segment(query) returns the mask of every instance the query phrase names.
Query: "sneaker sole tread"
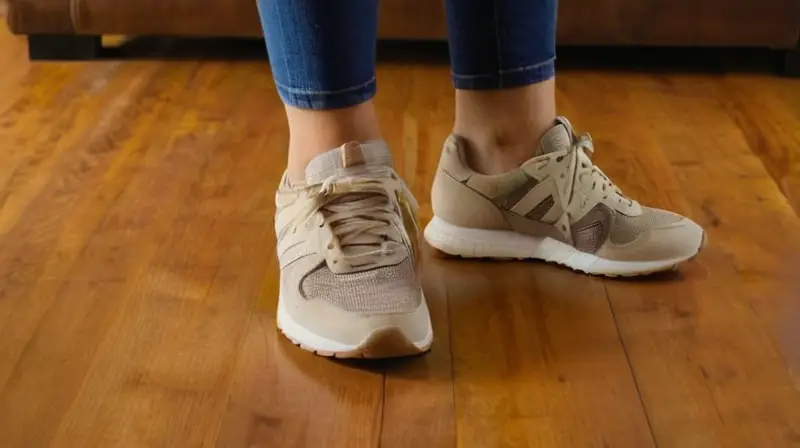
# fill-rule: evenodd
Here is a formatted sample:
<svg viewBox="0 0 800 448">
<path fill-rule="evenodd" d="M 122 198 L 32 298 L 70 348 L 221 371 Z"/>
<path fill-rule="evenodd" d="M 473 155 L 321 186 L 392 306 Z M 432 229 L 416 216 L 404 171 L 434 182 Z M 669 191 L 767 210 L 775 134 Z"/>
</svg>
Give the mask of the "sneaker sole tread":
<svg viewBox="0 0 800 448">
<path fill-rule="evenodd" d="M 613 278 L 624 278 L 645 276 L 672 270 L 676 270 L 684 263 L 694 260 L 707 243 L 707 234 L 703 232 L 700 243 L 695 253 L 689 256 L 673 260 L 668 260 L 648 268 L 632 269 L 627 272 L 606 272 L 583 269 L 570 264 L 562 260 L 557 260 L 536 256 L 492 256 L 466 255 L 462 252 L 469 252 L 470 250 L 459 251 L 455 250 L 446 250 L 444 246 L 453 245 L 452 241 L 457 239 L 441 235 L 441 230 L 436 230 L 437 226 L 446 228 L 451 231 L 458 228 L 435 217 L 425 229 L 425 239 L 433 249 L 435 255 L 444 258 L 454 258 L 480 260 L 505 261 L 540 261 L 565 267 L 577 272 L 593 276 Z M 475 230 L 479 232 L 483 229 L 465 229 L 469 231 Z M 609 261 L 596 257 L 600 260 Z"/>
</svg>

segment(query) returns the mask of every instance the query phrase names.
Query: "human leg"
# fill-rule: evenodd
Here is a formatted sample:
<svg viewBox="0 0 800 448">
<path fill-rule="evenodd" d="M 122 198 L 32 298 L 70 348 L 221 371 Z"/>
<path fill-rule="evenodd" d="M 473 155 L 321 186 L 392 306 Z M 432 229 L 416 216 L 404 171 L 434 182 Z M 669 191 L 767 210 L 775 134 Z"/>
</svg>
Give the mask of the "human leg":
<svg viewBox="0 0 800 448">
<path fill-rule="evenodd" d="M 556 0 L 518 1 L 448 0 L 446 4 L 453 78 L 456 94 L 456 116 L 454 132 L 466 140 L 474 150 L 467 154 L 474 168 L 485 174 L 502 173 L 518 166 L 532 155 L 532 145 L 540 139 L 556 118 L 554 72 Z"/>
<path fill-rule="evenodd" d="M 416 206 L 413 197 L 391 167 L 391 155 L 382 139 L 371 100 L 375 92 L 375 48 L 378 0 L 259 0 L 259 8 L 277 90 L 284 102 L 290 131 L 290 147 L 287 171 L 277 193 L 276 228 L 281 279 L 277 321 L 283 333 L 297 345 L 321 355 L 343 357 L 388 357 L 424 352 L 431 344 L 432 332 L 428 312 L 416 272 L 417 249 Z"/>
<path fill-rule="evenodd" d="M 305 167 L 316 156 L 350 141 L 367 141 L 381 139 L 380 129 L 371 100 L 376 91 L 375 66 L 375 42 L 377 35 L 377 2 L 373 0 L 348 0 L 341 2 L 259 0 L 258 4 L 276 88 L 285 106 L 290 132 L 288 170 L 290 177 L 302 180 Z"/>
<path fill-rule="evenodd" d="M 556 117 L 554 97 L 555 0 L 528 1 L 522 0 L 447 0 L 447 9 L 454 83 L 456 90 L 456 121 L 453 134 L 446 141 L 432 190 L 433 219 L 424 232 L 429 244 L 445 253 L 465 257 L 541 259 L 593 274 L 613 276 L 639 275 L 669 269 L 695 256 L 705 241 L 704 231 L 691 220 L 666 211 L 644 207 L 626 197 L 590 159 L 594 147 L 589 135 L 576 135 L 566 118 Z"/>
</svg>

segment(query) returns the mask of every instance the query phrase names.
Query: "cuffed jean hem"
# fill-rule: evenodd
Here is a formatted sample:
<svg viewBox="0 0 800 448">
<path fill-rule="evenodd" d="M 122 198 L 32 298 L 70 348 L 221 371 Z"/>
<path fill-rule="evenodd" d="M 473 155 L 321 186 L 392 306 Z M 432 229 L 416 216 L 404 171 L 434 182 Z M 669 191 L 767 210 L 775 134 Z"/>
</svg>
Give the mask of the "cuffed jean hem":
<svg viewBox="0 0 800 448">
<path fill-rule="evenodd" d="M 534 84 L 548 80 L 555 76 L 555 57 L 550 60 L 530 66 L 507 70 L 501 70 L 495 73 L 472 75 L 464 75 L 452 73 L 453 84 L 456 89 L 465 90 L 487 90 L 519 87 Z"/>
<path fill-rule="evenodd" d="M 324 110 L 345 108 L 357 105 L 365 102 L 371 99 L 375 96 L 377 89 L 376 78 L 372 79 L 363 84 L 339 90 L 329 91 L 317 91 L 310 89 L 295 88 L 276 83 L 276 87 L 283 102 L 287 105 L 302 109 Z"/>
</svg>

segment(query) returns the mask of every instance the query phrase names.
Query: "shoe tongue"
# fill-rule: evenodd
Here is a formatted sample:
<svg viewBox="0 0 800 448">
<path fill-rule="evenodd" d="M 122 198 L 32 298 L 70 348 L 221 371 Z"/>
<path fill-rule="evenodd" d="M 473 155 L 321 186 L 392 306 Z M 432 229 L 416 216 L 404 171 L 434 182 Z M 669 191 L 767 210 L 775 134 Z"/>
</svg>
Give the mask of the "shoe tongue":
<svg viewBox="0 0 800 448">
<path fill-rule="evenodd" d="M 573 133 L 571 124 L 565 117 L 558 117 L 550 130 L 545 133 L 541 140 L 537 155 L 549 154 L 555 152 L 564 151 L 570 148 L 573 143 Z"/>
<path fill-rule="evenodd" d="M 356 174 L 364 171 L 369 167 L 379 166 L 392 167 L 392 161 L 391 154 L 386 143 L 382 140 L 362 143 L 354 142 L 347 143 L 338 148 L 333 149 L 312 159 L 305 171 L 306 182 L 310 185 L 317 184 L 332 176 L 347 174 Z"/>
</svg>

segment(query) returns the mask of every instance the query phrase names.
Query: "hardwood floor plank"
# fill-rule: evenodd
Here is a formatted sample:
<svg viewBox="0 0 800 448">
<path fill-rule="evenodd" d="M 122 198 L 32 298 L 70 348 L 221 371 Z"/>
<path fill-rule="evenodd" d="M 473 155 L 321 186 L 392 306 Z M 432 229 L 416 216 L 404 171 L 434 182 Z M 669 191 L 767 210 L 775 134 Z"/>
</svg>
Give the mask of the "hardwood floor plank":
<svg viewBox="0 0 800 448">
<path fill-rule="evenodd" d="M 753 148 L 748 137 L 741 128 L 724 119 L 718 108 L 709 106 L 704 102 L 690 103 L 703 118 L 700 124 L 712 129 L 699 144 L 704 145 L 721 144 L 737 157 L 721 157 L 723 163 L 712 163 L 708 159 L 703 170 L 691 169 L 681 181 L 688 198 L 694 206 L 708 216 L 713 228 L 726 243 L 724 251 L 737 277 L 737 285 L 747 303 L 762 320 L 766 332 L 772 336 L 794 376 L 800 367 L 800 351 L 796 344 L 786 342 L 797 341 L 796 336 L 786 341 L 788 320 L 798 316 L 796 293 L 800 284 L 794 274 L 800 258 L 800 222 L 787 199 L 758 158 L 759 153 Z M 674 125 L 684 137 L 692 133 L 687 128 L 695 124 L 680 119 Z M 675 157 L 689 157 L 685 147 L 680 151 L 664 151 Z M 707 80 L 705 88 L 713 92 L 715 85 L 712 80 Z M 797 400 L 798 394 L 789 394 L 786 400 Z M 787 140 L 789 149 L 793 148 L 791 135 Z M 705 184 L 700 183 L 703 178 L 713 180 Z M 719 94 L 726 90 L 716 85 Z"/>
<path fill-rule="evenodd" d="M 435 447 L 453 447 L 456 443 L 456 422 L 452 370 L 448 302 L 446 291 L 443 287 L 441 265 L 431 258 L 426 250 L 422 263 L 422 280 L 434 328 L 434 346 L 429 354 L 406 362 L 388 363 L 382 368 L 385 375 L 383 416 L 380 447 L 430 446 Z M 423 227 L 432 215 L 430 207 L 430 181 L 439 158 L 440 145 L 452 126 L 452 94 L 448 72 L 437 66 L 425 67 L 409 67 L 405 64 L 390 65 L 379 68 L 379 76 L 397 81 L 392 84 L 392 95 L 380 95 L 376 101 L 382 123 L 393 124 L 386 127 L 386 138 L 394 150 L 395 164 L 420 203 L 420 216 Z"/>
<path fill-rule="evenodd" d="M 363 363 L 351 363 L 323 359 L 297 348 L 277 332 L 275 321 L 277 266 L 272 262 L 268 271 L 269 278 L 265 280 L 257 311 L 253 313 L 239 357 L 230 392 L 230 398 L 220 429 L 217 447 L 303 447 L 307 446 L 332 447 L 376 447 L 380 436 L 381 410 L 383 399 L 383 375 L 380 369 L 371 369 Z"/>
<path fill-rule="evenodd" d="M 442 266 L 427 253 L 423 266 L 423 284 L 434 327 L 434 345 L 428 354 L 408 360 L 384 363 L 382 370 L 385 376 L 380 447 L 430 446 L 435 447 L 456 447 L 456 406 L 454 394 L 449 321 L 449 307 L 447 293 L 441 282 Z"/>
<path fill-rule="evenodd" d="M 276 331 L 275 312 L 279 288 L 273 225 L 274 191 L 285 165 L 288 140 L 285 119 L 266 62 L 147 61 L 28 64 L 23 40 L 0 30 L 0 61 L 11 68 L 0 73 L 0 418 L 2 446 L 437 447 L 714 447 L 800 446 L 800 306 L 795 268 L 800 265 L 797 149 L 800 145 L 800 86 L 790 80 L 751 74 L 703 75 L 572 70 L 558 74 L 558 110 L 594 136 L 597 163 L 633 198 L 692 216 L 709 229 L 710 244 L 697 260 L 677 274 L 632 281 L 607 281 L 536 263 L 497 263 L 438 259 L 425 252 L 422 279 L 435 328 L 432 353 L 400 362 L 342 362 L 316 357 L 295 347 Z M 431 218 L 430 187 L 442 143 L 453 123 L 453 94 L 448 67 L 441 63 L 397 59 L 379 66 L 380 92 L 375 102 L 396 166 L 420 200 L 422 225 Z"/>
<path fill-rule="evenodd" d="M 141 274 L 158 246 L 159 237 L 167 231 L 175 211 L 174 207 L 163 207 L 163 201 L 179 201 L 188 194 L 186 179 L 192 179 L 201 160 L 188 158 L 192 153 L 188 140 L 159 141 L 149 142 L 156 147 L 146 153 L 139 171 L 80 250 L 80 256 L 53 290 L 55 297 L 44 297 L 26 321 L 27 333 L 20 334 L 23 347 L 0 397 L 0 433 L 5 434 L 11 446 L 27 444 L 38 445 L 47 443 L 54 435 L 62 418 L 81 389 L 86 372 L 104 336 L 135 291 Z M 187 85 L 193 70 L 178 70 L 169 75 L 177 85 Z M 166 135 L 175 137 L 179 135 L 167 127 L 150 136 Z M 21 302 L 8 316 L 19 318 Z M 26 421 L 37 422 L 33 425 L 19 424 Z M 173 113 L 182 109 L 176 104 Z M 47 207 L 37 209 L 43 213 Z"/>
<path fill-rule="evenodd" d="M 254 291 L 261 282 L 261 275 L 240 276 L 237 269 L 243 263 L 253 266 L 264 265 L 273 248 L 266 238 L 269 225 L 262 209 L 270 207 L 271 195 L 263 194 L 272 188 L 263 185 L 263 176 L 275 170 L 267 158 L 262 157 L 265 136 L 239 125 L 248 122 L 244 115 L 273 113 L 282 107 L 277 100 L 270 102 L 270 107 L 241 107 L 244 96 L 253 94 L 242 87 L 242 80 L 250 74 L 243 70 L 226 70 L 218 64 L 205 64 L 198 73 L 198 89 L 214 91 L 192 104 L 182 116 L 177 128 L 191 130 L 179 144 L 193 151 L 188 162 L 199 161 L 197 178 L 187 178 L 189 191 L 155 254 L 144 271 L 117 323 L 113 325 L 87 374 L 85 392 L 75 400 L 61 427 L 58 441 L 64 446 L 123 444 L 131 433 L 136 435 L 135 444 L 213 445 L 227 398 L 227 389 L 248 319 Z M 117 350 L 118 346 L 132 347 L 123 357 Z M 92 389 L 102 390 L 103 394 L 91 394 Z M 152 424 L 154 414 L 159 424 Z"/>
<path fill-rule="evenodd" d="M 442 270 L 449 300 L 459 439 L 459 446 L 648 446 L 652 446 L 652 437 L 610 309 L 602 280 L 580 276 L 562 269 L 531 263 L 493 263 L 458 261 L 446 261 Z"/>
<path fill-rule="evenodd" d="M 20 88 L 22 84 L 31 73 L 32 64 L 27 59 L 27 47 L 24 42 L 25 38 L 21 36 L 12 35 L 8 32 L 0 31 L 0 60 L 5 61 L 13 61 L 12 65 L 8 63 L 0 73 L 0 90 L 4 93 L 0 98 L 0 114 L 24 94 L 24 90 Z M 0 2 L 0 20 L 3 20 L 2 2 Z"/>
<path fill-rule="evenodd" d="M 798 219 L 750 149 L 734 121 L 727 115 L 714 88 L 715 80 L 707 76 L 670 76 L 667 80 L 613 75 L 603 79 L 604 90 L 592 92 L 578 77 L 560 85 L 565 95 L 584 98 L 583 111 L 577 109 L 572 116 L 606 143 L 610 143 L 614 156 L 628 161 L 628 167 L 612 163 L 606 171 L 613 178 L 631 179 L 631 166 L 648 174 L 653 179 L 633 191 L 654 203 L 688 213 L 708 229 L 710 244 L 695 264 L 689 265 L 677 276 L 665 276 L 648 281 L 628 282 L 608 281 L 606 285 L 659 446 L 789 446 L 796 442 L 800 420 L 800 399 L 776 344 L 775 326 L 765 325 L 754 312 L 753 303 L 766 300 L 785 313 L 791 311 L 787 306 L 794 289 L 781 260 L 797 259 L 800 250 L 797 236 Z M 781 296 L 770 296 L 781 289 Z"/>
<path fill-rule="evenodd" d="M 0 386 L 5 383 L 21 352 L 58 291 L 69 278 L 72 264 L 83 251 L 86 243 L 139 168 L 139 163 L 149 146 L 144 136 L 154 138 L 165 133 L 166 129 L 153 129 L 164 122 L 157 121 L 165 102 L 158 99 L 169 86 L 164 79 L 177 78 L 190 71 L 183 70 L 164 76 L 154 75 L 148 82 L 149 87 L 141 87 L 133 96 L 119 95 L 117 101 L 128 102 L 130 107 L 108 109 L 111 119 L 104 126 L 96 127 L 84 143 L 64 150 L 68 153 L 48 178 L 48 183 L 24 210 L 16 213 L 20 218 L 0 240 L 0 267 L 4 280 L 0 288 L 0 295 L 13 299 L 0 302 L 0 321 L 8 336 L 0 340 Z"/>
<path fill-rule="evenodd" d="M 797 213 L 800 214 L 800 128 L 797 124 L 800 119 L 800 85 L 792 80 L 758 75 L 750 76 L 728 77 L 723 82 L 713 86 L 720 95 L 721 101 L 728 113 L 744 135 L 751 151 L 761 159 L 767 171 L 774 179 Z"/>
<path fill-rule="evenodd" d="M 708 214 L 725 217 L 712 220 L 720 223 L 714 229 L 726 243 L 723 253 L 730 264 L 732 298 L 740 298 L 742 307 L 750 307 L 748 318 L 756 317 L 762 326 L 750 333 L 742 327 L 732 332 L 753 343 L 752 351 L 756 356 L 752 368 L 756 374 L 741 379 L 742 394 L 735 399 L 736 394 L 726 395 L 732 407 L 745 410 L 742 424 L 747 432 L 745 439 L 757 444 L 800 444 L 800 383 L 800 346 L 795 324 L 800 316 L 797 299 L 800 284 L 795 275 L 800 258 L 800 224 L 787 199 L 771 180 L 771 176 L 757 158 L 758 152 L 740 128 L 725 120 L 717 108 L 708 107 L 706 102 L 692 102 L 690 112 L 701 117 L 700 124 L 712 130 L 700 145 L 720 144 L 736 157 L 722 157 L 724 163 L 711 164 L 708 160 L 706 171 L 692 170 L 681 180 L 688 199 Z M 674 121 L 674 127 L 684 136 L 689 135 L 687 119 Z M 688 157 L 685 147 L 682 151 L 666 152 L 677 157 Z M 713 92 L 713 82 L 708 80 L 706 87 Z M 792 139 L 787 136 L 788 148 L 792 148 Z M 675 107 L 675 100 L 662 103 Z M 717 85 L 717 93 L 725 90 Z M 757 381 L 760 375 L 765 381 Z"/>
<path fill-rule="evenodd" d="M 41 170 L 40 166 L 43 162 L 47 162 L 44 168 L 51 168 L 58 162 L 56 147 L 62 135 L 70 129 L 73 140 L 89 130 L 84 126 L 71 126 L 76 111 L 83 109 L 87 102 L 87 96 L 71 95 L 61 95 L 64 90 L 79 83 L 78 77 L 83 70 L 76 67 L 55 67 L 31 70 L 23 83 L 17 88 L 8 91 L 17 93 L 2 97 L 7 103 L 0 116 L 0 141 L 5 149 L 0 154 L 0 217 L 8 216 L 12 212 L 19 212 L 27 201 L 14 201 L 19 189 L 24 191 L 26 186 L 34 185 L 33 194 L 29 193 L 28 198 L 39 191 L 41 179 L 46 179 L 47 175 L 37 178 L 31 174 Z M 16 214 L 1 221 L 5 223 L 0 229 L 0 235 L 9 231 L 8 226 L 15 220 Z M 96 102 L 91 114 L 97 114 Z M 42 126 L 42 123 L 51 123 L 53 126 Z M 69 145 L 62 145 L 59 149 L 64 150 Z M 68 109 L 70 114 L 60 113 Z"/>
</svg>

